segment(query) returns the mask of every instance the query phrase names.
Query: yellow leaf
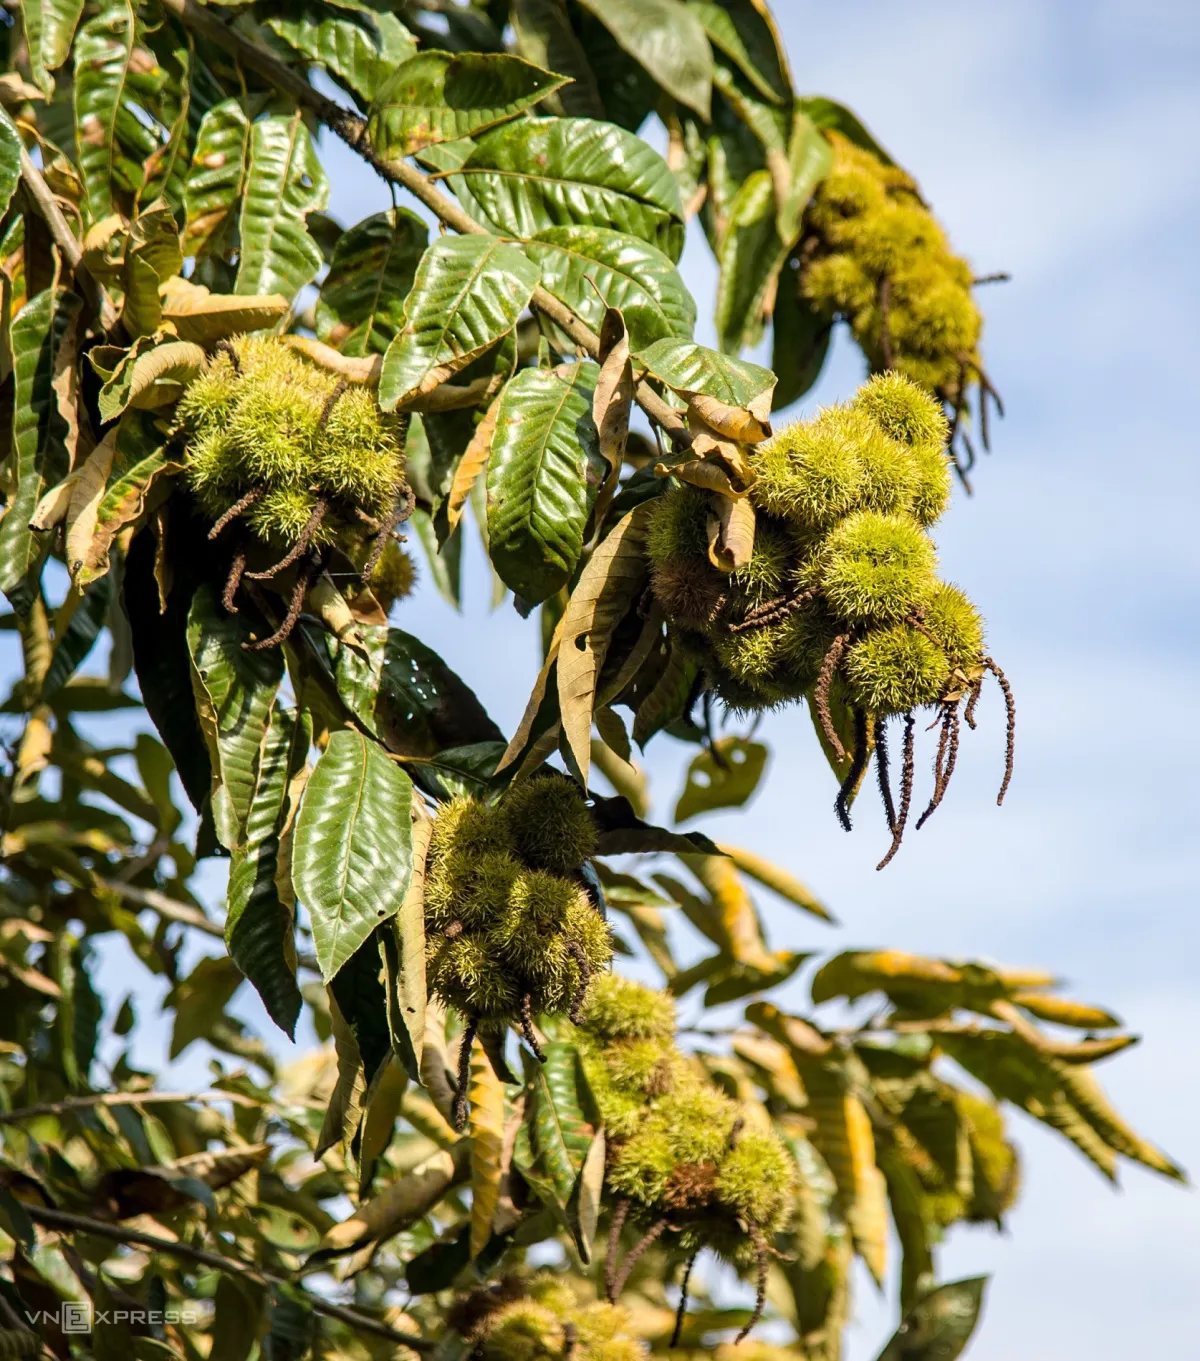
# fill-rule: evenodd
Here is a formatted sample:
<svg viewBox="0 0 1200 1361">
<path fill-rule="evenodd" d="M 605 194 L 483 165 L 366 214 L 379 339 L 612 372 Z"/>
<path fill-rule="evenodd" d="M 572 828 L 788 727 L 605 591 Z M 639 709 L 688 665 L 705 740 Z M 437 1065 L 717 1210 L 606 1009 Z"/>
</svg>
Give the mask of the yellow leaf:
<svg viewBox="0 0 1200 1361">
<path fill-rule="evenodd" d="M 47 491 L 39 501 L 29 522 L 29 528 L 37 532 L 44 532 L 55 528 L 65 520 L 75 485 L 79 478 L 82 469 L 69 475 Z"/>
<path fill-rule="evenodd" d="M 569 600 L 561 624 L 562 630 L 558 656 L 557 677 L 562 727 L 586 786 L 590 767 L 590 740 L 597 684 L 614 630 L 645 587 L 647 571 L 644 549 L 650 506 L 644 503 L 619 522 L 593 552 Z"/>
<path fill-rule="evenodd" d="M 721 928 L 722 944 L 736 962 L 769 972 L 776 967 L 776 959 L 766 949 L 757 910 L 735 866 L 724 856 L 687 855 L 680 857 L 709 893 L 716 908 Z"/>
<path fill-rule="evenodd" d="M 494 1217 L 499 1204 L 504 1134 L 504 1088 L 482 1046 L 474 1046 L 470 1066 L 470 1122 L 469 1127 L 472 1203 L 470 1231 L 470 1256 L 472 1260 L 485 1248 L 491 1236 Z"/>
<path fill-rule="evenodd" d="M 337 1080 L 327 1108 L 314 1154 L 317 1158 L 339 1141 L 349 1143 L 358 1127 L 362 1114 L 362 1101 L 366 1088 L 366 1084 L 361 1055 L 354 1031 L 344 1019 L 332 990 L 326 988 L 337 1061 Z"/>
<path fill-rule="evenodd" d="M 735 486 L 727 471 L 718 464 L 708 460 L 696 458 L 672 462 L 658 462 L 655 466 L 655 473 L 661 477 L 672 475 L 684 482 L 727 498 L 736 498 L 745 494 Z"/>
<path fill-rule="evenodd" d="M 848 1090 L 841 1075 L 818 1063 L 806 1063 L 802 1075 L 808 1097 L 808 1113 L 815 1123 L 813 1142 L 831 1169 L 854 1244 L 878 1285 L 886 1274 L 888 1220 L 885 1180 L 876 1164 L 875 1145 L 870 1118 L 858 1097 Z"/>
<path fill-rule="evenodd" d="M 1086 1068 L 1064 1066 L 1060 1064 L 1057 1068 L 1064 1093 L 1106 1144 L 1117 1152 L 1170 1178 L 1183 1182 L 1187 1181 L 1186 1173 L 1156 1148 L 1138 1135 L 1125 1123 L 1108 1101 L 1093 1074 Z"/>
<path fill-rule="evenodd" d="M 771 428 L 769 420 L 772 393 L 768 390 L 750 403 L 749 409 L 727 404 L 714 397 L 700 393 L 687 394 L 689 415 L 718 433 L 730 439 L 745 443 L 758 443 L 770 436 Z"/>
<path fill-rule="evenodd" d="M 439 1150 L 405 1176 L 401 1177 L 379 1195 L 366 1202 L 350 1217 L 329 1229 L 310 1258 L 310 1263 L 321 1259 L 354 1251 L 368 1243 L 384 1241 L 420 1220 L 442 1197 L 448 1189 L 465 1175 L 466 1157 Z"/>
<path fill-rule="evenodd" d="M 244 296 L 213 294 L 207 289 L 180 278 L 166 280 L 159 290 L 163 305 L 163 320 L 172 325 L 181 340 L 207 346 L 220 339 L 252 331 L 272 328 L 289 310 L 288 300 L 280 294 Z"/>
<path fill-rule="evenodd" d="M 609 465 L 609 472 L 600 493 L 596 517 L 599 521 L 615 486 L 617 476 L 624 460 L 629 436 L 629 420 L 634 394 L 634 384 L 628 336 L 622 315 L 616 308 L 606 310 L 601 333 L 601 366 L 593 396 L 593 416 L 599 438 L 600 453 Z"/>
<path fill-rule="evenodd" d="M 99 509 L 111 471 L 115 452 L 118 428 L 114 426 L 86 459 L 73 484 L 66 514 L 66 538 L 65 553 L 68 570 L 74 580 L 82 569 L 93 564 L 93 544 Z"/>
<path fill-rule="evenodd" d="M 382 365 L 382 355 L 355 357 L 343 355 L 340 351 L 314 338 L 297 335 L 288 335 L 282 338 L 288 346 L 296 350 L 318 366 L 351 382 L 368 386 L 377 386 Z"/>
<path fill-rule="evenodd" d="M 323 572 L 307 593 L 307 606 L 317 614 L 328 631 L 341 641 L 355 647 L 364 647 L 364 638 L 348 602 L 327 572 Z"/>
<path fill-rule="evenodd" d="M 135 360 L 124 397 L 125 405 L 138 409 L 156 409 L 174 402 L 181 394 L 185 385 L 207 366 L 207 357 L 202 347 L 196 343 L 180 340 L 156 345 L 142 354 Z"/>
<path fill-rule="evenodd" d="M 745 874 L 804 910 L 828 922 L 836 924 L 836 920 L 828 910 L 803 882 L 781 867 L 745 849 L 720 842 L 718 847 Z"/>
<path fill-rule="evenodd" d="M 447 517 L 451 533 L 457 528 L 473 485 L 486 468 L 500 404 L 498 395 L 484 414 L 458 464 L 447 499 Z"/>
<path fill-rule="evenodd" d="M 543 662 L 521 720 L 495 771 L 497 775 L 518 759 L 525 750 L 548 686 L 550 674 L 557 662 L 563 627 L 563 617 L 559 618 Z"/>
<path fill-rule="evenodd" d="M 383 1155 L 391 1141 L 408 1081 L 407 1072 L 393 1053 L 384 1063 L 372 1084 L 367 1100 L 366 1113 L 363 1123 L 360 1153 L 360 1194 L 369 1183 L 375 1163 Z"/>
<path fill-rule="evenodd" d="M 1010 995 L 1010 1001 L 1042 1020 L 1083 1029 L 1102 1029 L 1120 1026 L 1122 1021 L 1100 1008 L 1059 998 L 1049 994 L 1031 991 L 1016 991 Z"/>
<path fill-rule="evenodd" d="M 753 551 L 755 528 L 755 510 L 748 499 L 733 499 L 723 496 L 714 496 L 711 502 L 711 511 L 708 523 L 708 557 L 713 566 L 724 572 L 731 572 L 748 565 Z"/>
<path fill-rule="evenodd" d="M 869 992 L 899 986 L 953 985 L 962 982 L 961 971 L 944 962 L 895 950 L 845 952 L 834 957 L 819 970 L 812 980 L 812 998 L 817 1004 L 840 996 L 852 1000 Z"/>
</svg>

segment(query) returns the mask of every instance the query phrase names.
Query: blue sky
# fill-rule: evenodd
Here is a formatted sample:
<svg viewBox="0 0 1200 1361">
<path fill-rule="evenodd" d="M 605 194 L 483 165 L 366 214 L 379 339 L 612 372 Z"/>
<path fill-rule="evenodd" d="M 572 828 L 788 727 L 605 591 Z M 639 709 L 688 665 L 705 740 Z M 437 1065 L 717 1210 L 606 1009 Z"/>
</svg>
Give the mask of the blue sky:
<svg viewBox="0 0 1200 1361">
<path fill-rule="evenodd" d="M 1193 1171 L 1200 1171 L 1200 1025 L 1197 808 L 1200 735 L 1187 705 L 1200 679 L 1194 605 L 1200 574 L 1194 418 L 1200 294 L 1195 257 L 1200 186 L 1200 5 L 1157 3 L 882 4 L 812 5 L 776 0 L 798 89 L 847 101 L 916 177 L 959 248 L 981 272 L 1011 270 L 1013 282 L 986 290 L 985 360 L 1010 412 L 975 478 L 976 496 L 959 498 L 937 533 L 944 573 L 968 589 L 989 620 L 991 648 L 1014 682 L 1019 716 L 1016 778 L 1004 809 L 994 807 L 1003 758 L 1003 709 L 994 691 L 982 707 L 980 731 L 968 735 L 948 802 L 882 875 L 873 868 L 887 840 L 878 810 L 866 803 L 849 837 L 833 821 L 831 779 L 803 711 L 775 715 L 762 728 L 776 754 L 751 814 L 713 817 L 702 825 L 786 864 L 819 891 L 844 923 L 838 932 L 764 902 L 774 946 L 824 950 L 881 945 L 1053 970 L 1071 981 L 1071 994 L 1113 1007 L 1145 1041 L 1100 1073 L 1124 1113 Z M 1068 1147 L 1025 1120 L 1013 1121 L 1026 1159 L 1026 1188 L 1007 1235 L 961 1229 L 942 1253 L 943 1276 L 994 1272 L 986 1318 L 971 1361 L 1119 1361 L 1194 1357 L 1196 1195 L 1129 1168 L 1115 1193 Z M 476 556 L 469 566 L 464 617 L 455 616 L 426 582 L 396 620 L 441 651 L 511 730 L 538 665 L 535 629 L 487 608 L 489 589 Z M 333 212 L 347 224 L 390 201 L 382 185 L 338 147 L 328 147 Z M 863 1276 L 848 1361 L 871 1359 L 894 1324 L 894 1299 L 880 1299 Z M 799 415 L 849 394 L 861 377 L 861 360 L 843 343 Z M 651 750 L 648 767 L 665 816 L 690 752 L 670 742 Z M 694 238 L 683 262 L 703 315 L 716 280 L 706 245 Z M 119 990 L 124 967 L 114 952 L 101 980 Z M 802 1007 L 800 982 L 784 997 Z M 184 1062 L 203 1071 L 197 1046 Z"/>
</svg>

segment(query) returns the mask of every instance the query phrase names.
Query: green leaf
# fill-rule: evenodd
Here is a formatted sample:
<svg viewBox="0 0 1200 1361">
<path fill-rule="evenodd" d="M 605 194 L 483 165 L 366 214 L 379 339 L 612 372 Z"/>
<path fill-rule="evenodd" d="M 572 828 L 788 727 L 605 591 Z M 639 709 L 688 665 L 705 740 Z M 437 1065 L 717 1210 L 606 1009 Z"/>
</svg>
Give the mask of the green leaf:
<svg viewBox="0 0 1200 1361">
<path fill-rule="evenodd" d="M 131 337 L 148 335 L 159 329 L 164 309 L 158 289 L 166 280 L 179 274 L 182 268 L 183 256 L 174 213 L 164 202 L 160 201 L 139 216 L 131 227 L 125 252 L 123 322 Z"/>
<path fill-rule="evenodd" d="M 23 0 L 20 11 L 28 49 L 28 59 L 34 82 L 49 97 L 55 86 L 50 74 L 64 64 L 69 56 L 73 37 L 84 6 L 84 0 Z"/>
<path fill-rule="evenodd" d="M 573 29 L 563 0 L 512 0 L 510 15 L 519 55 L 539 66 L 570 76 L 570 82 L 546 101 L 550 112 L 587 117 L 603 117 L 604 110 L 597 83 L 580 39 Z"/>
<path fill-rule="evenodd" d="M 195 578 L 177 568 L 187 563 L 186 556 L 177 567 L 176 577 L 163 609 L 155 570 L 157 547 L 155 532 L 146 529 L 135 535 L 129 549 L 123 580 L 122 605 L 130 623 L 137 683 L 146 709 L 170 755 L 190 802 L 198 811 L 204 809 L 212 779 L 212 767 L 205 738 L 196 710 L 187 635 L 189 609 L 195 590 Z M 68 696 L 76 704 L 96 702 L 88 688 L 81 691 L 78 680 L 59 694 L 59 703 Z"/>
<path fill-rule="evenodd" d="M 526 307 L 538 282 L 538 268 L 517 248 L 484 234 L 441 238 L 430 245 L 422 258 L 405 307 L 405 326 L 391 343 L 384 358 L 380 384 L 380 403 L 387 411 L 435 389 L 508 334 Z"/>
<path fill-rule="evenodd" d="M 113 421 L 130 406 L 149 410 L 173 404 L 181 396 L 186 385 L 204 369 L 207 361 L 203 348 L 193 342 L 173 340 L 158 344 L 155 337 L 143 335 L 122 358 L 99 394 L 98 405 L 102 421 Z"/>
<path fill-rule="evenodd" d="M 0 525 L 0 587 L 20 612 L 27 605 L 24 582 L 32 567 L 41 558 L 42 546 L 28 526 L 31 517 L 44 492 L 67 474 L 66 427 L 57 409 L 52 386 L 60 345 L 70 320 L 80 307 L 78 297 L 48 288 L 27 301 L 12 320 L 9 332 L 13 371 L 11 472 L 17 482 Z"/>
<path fill-rule="evenodd" d="M 62 688 L 87 656 L 104 625 L 112 595 L 112 582 L 107 577 L 86 590 L 65 631 L 56 641 L 50 664 L 43 683 L 42 698 L 49 699 Z"/>
<path fill-rule="evenodd" d="M 889 166 L 896 164 L 852 111 L 842 104 L 824 97 L 812 96 L 798 98 L 797 105 L 819 128 L 838 131 L 855 144 L 869 151 Z"/>
<path fill-rule="evenodd" d="M 214 1311 L 211 1332 L 212 1339 L 207 1361 L 246 1361 L 256 1344 L 265 1298 L 265 1287 L 255 1282 L 222 1273 L 218 1277 L 214 1299 Z"/>
<path fill-rule="evenodd" d="M 307 213 L 326 207 L 329 185 L 300 110 L 290 116 L 274 114 L 253 124 L 240 215 L 240 256 L 234 292 L 241 295 L 281 294 L 291 299 L 316 276 L 323 263 L 322 253 L 304 225 Z"/>
<path fill-rule="evenodd" d="M 734 354 L 758 343 L 771 310 L 781 270 L 789 249 L 780 239 L 776 226 L 775 193 L 771 173 L 763 169 L 748 176 L 737 193 L 730 208 L 730 219 L 723 234 L 718 257 L 720 271 L 716 305 L 717 334 L 722 350 Z"/>
<path fill-rule="evenodd" d="M 411 875 L 411 780 L 375 743 L 356 730 L 344 729 L 334 733 L 308 781 L 296 831 L 292 877 L 298 897 L 309 913 L 316 955 L 325 981 L 332 978 L 380 923 L 397 914 Z"/>
<path fill-rule="evenodd" d="M 187 634 L 196 704 L 213 768 L 212 813 L 219 841 L 231 852 L 243 843 L 246 820 L 258 779 L 260 755 L 284 669 L 279 649 L 252 651 L 240 646 L 252 636 L 243 616 L 225 613 L 211 587 L 205 586 L 196 592 L 189 612 Z"/>
<path fill-rule="evenodd" d="M 794 112 L 787 157 L 788 190 L 780 197 L 777 209 L 777 228 L 781 238 L 789 247 L 794 246 L 801 232 L 803 214 L 818 184 L 831 170 L 833 158 L 831 145 L 809 116 L 799 109 Z"/>
<path fill-rule="evenodd" d="M 661 250 L 634 237 L 605 227 L 573 226 L 548 228 L 530 239 L 526 253 L 540 265 L 542 286 L 574 310 L 598 334 L 607 308 L 616 308 L 622 312 L 634 349 L 664 337 L 691 339 L 696 319 L 696 305 L 673 262 Z"/>
<path fill-rule="evenodd" d="M 53 977 L 61 992 L 53 1036 L 63 1074 L 70 1087 L 86 1087 L 98 1040 L 103 1004 L 90 979 L 91 948 L 88 941 L 77 941 L 64 934 L 55 939 L 50 961 Z"/>
<path fill-rule="evenodd" d="M 487 520 L 491 560 L 504 583 L 527 600 L 540 603 L 564 586 L 574 571 L 582 549 L 589 502 L 587 473 L 590 463 L 600 464 L 599 442 L 592 415 L 592 395 L 596 374 L 595 366 L 578 363 L 553 370 L 525 369 L 509 382 L 501 395 L 487 472 Z"/>
<path fill-rule="evenodd" d="M 430 49 L 402 63 L 380 87 L 371 110 L 367 132 L 375 152 L 386 159 L 407 157 L 423 147 L 471 136 L 516 117 L 567 83 L 565 79 L 510 54 L 469 52 L 459 55 Z"/>
<path fill-rule="evenodd" d="M 321 66 L 344 88 L 368 105 L 392 72 L 416 53 L 416 40 L 395 15 L 382 10 L 371 12 L 335 7 L 314 0 L 290 0 L 285 13 L 268 16 L 264 26 L 308 61 Z"/>
<path fill-rule="evenodd" d="M 146 121 L 135 86 L 136 21 L 134 8 L 127 0 L 105 0 L 99 11 L 82 26 L 74 43 L 74 93 L 76 141 L 78 161 L 86 195 L 86 219 L 93 224 L 123 207 L 128 209 L 145 183 L 144 163 L 160 146 L 157 136 Z"/>
<path fill-rule="evenodd" d="M 766 745 L 734 736 L 719 738 L 713 745 L 715 750 L 705 749 L 694 758 L 689 767 L 684 786 L 675 808 L 674 821 L 680 823 L 700 813 L 722 808 L 743 806 L 755 792 L 765 769 L 768 753 Z"/>
<path fill-rule="evenodd" d="M 770 370 L 720 353 L 704 346 L 667 337 L 636 353 L 635 360 L 646 367 L 653 376 L 680 394 L 701 394 L 731 407 L 744 408 L 756 413 L 766 402 L 769 410 L 769 399 L 777 379 Z"/>
<path fill-rule="evenodd" d="M 579 1056 L 573 1044 L 554 1040 L 546 1044 L 544 1065 L 522 1049 L 527 1095 L 525 1118 L 513 1156 L 519 1169 L 539 1198 L 565 1218 L 568 1204 L 597 1132 L 598 1120 Z"/>
<path fill-rule="evenodd" d="M 0 218 L 6 213 L 20 178 L 20 154 L 22 144 L 15 126 L 6 112 L 0 109 Z"/>
<path fill-rule="evenodd" d="M 353 648 L 331 642 L 336 688 L 347 708 L 369 732 L 383 741 L 390 751 L 409 757 L 431 758 L 449 748 L 504 740 L 501 733 L 468 686 L 432 649 L 410 634 L 396 628 L 361 625 L 362 643 Z"/>
<path fill-rule="evenodd" d="M 978 1277 L 945 1284 L 925 1295 L 908 1313 L 898 1330 L 879 1355 L 878 1361 L 955 1361 L 964 1351 L 976 1328 L 988 1278 Z"/>
<path fill-rule="evenodd" d="M 712 45 L 729 59 L 762 97 L 776 104 L 786 104 L 792 96 L 791 83 L 782 43 L 769 11 L 759 0 L 687 0 L 688 7 L 700 22 Z"/>
<path fill-rule="evenodd" d="M 794 255 L 789 260 L 779 279 L 772 319 L 772 367 L 779 379 L 772 398 L 774 411 L 785 408 L 805 395 L 818 379 L 828 350 L 832 331 L 831 321 L 818 315 L 801 294 L 799 263 Z"/>
<path fill-rule="evenodd" d="M 368 217 L 344 233 L 337 243 L 316 307 L 316 329 L 319 339 L 354 357 L 385 352 L 404 323 L 404 305 L 429 238 L 427 226 L 415 213 L 398 208 Z"/>
<path fill-rule="evenodd" d="M 250 123 L 238 99 L 225 99 L 203 114 L 185 184 L 186 225 L 184 231 L 184 250 L 186 254 L 199 256 L 209 247 L 223 244 L 242 198 L 250 140 Z"/>
<path fill-rule="evenodd" d="M 710 116 L 713 62 L 709 41 L 699 20 L 681 0 L 580 0 L 580 5 L 602 22 L 623 49 L 639 63 L 667 93 L 707 120 Z"/>
<path fill-rule="evenodd" d="M 292 911 L 280 898 L 276 883 L 280 834 L 285 813 L 289 781 L 303 767 L 311 737 L 311 722 L 300 722 L 294 710 L 275 709 L 264 738 L 255 788 L 247 811 L 244 841 L 234 852 L 229 876 L 225 938 L 232 959 L 258 992 L 270 1016 L 292 1039 L 302 1000 L 296 981 L 296 965 Z"/>
<path fill-rule="evenodd" d="M 655 245 L 676 262 L 680 257 L 684 239 L 683 212 L 676 180 L 663 158 L 640 138 L 610 123 L 578 118 L 539 118 L 510 124 L 484 135 L 449 182 L 468 212 L 484 225 L 504 235 L 528 238 L 548 228 L 573 224 L 610 228 Z"/>
</svg>

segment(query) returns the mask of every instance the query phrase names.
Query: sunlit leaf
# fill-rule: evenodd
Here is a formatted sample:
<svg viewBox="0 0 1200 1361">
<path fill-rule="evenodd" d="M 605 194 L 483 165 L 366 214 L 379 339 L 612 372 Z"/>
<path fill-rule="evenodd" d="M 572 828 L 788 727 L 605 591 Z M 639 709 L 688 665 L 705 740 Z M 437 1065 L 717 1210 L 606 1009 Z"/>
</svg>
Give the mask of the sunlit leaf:
<svg viewBox="0 0 1200 1361">
<path fill-rule="evenodd" d="M 692 11 L 680 0 L 580 0 L 581 4 L 607 27 L 620 46 L 642 66 L 666 92 L 706 119 L 710 116 L 712 72 L 712 53 L 704 29 Z"/>
<path fill-rule="evenodd" d="M 588 479 L 589 465 L 599 462 L 599 442 L 592 416 L 592 397 L 597 371 L 594 365 L 574 364 L 552 370 L 525 369 L 507 384 L 499 400 L 487 471 L 489 556 L 504 583 L 527 600 L 541 603 L 569 580 L 581 553 L 590 499 Z"/>
<path fill-rule="evenodd" d="M 401 158 L 429 145 L 470 136 L 514 118 L 562 86 L 565 79 L 509 54 L 473 53 L 454 54 L 430 49 L 406 60 L 381 84 L 374 98 L 368 130 L 373 147 L 384 158 Z"/>
<path fill-rule="evenodd" d="M 370 216 L 342 234 L 335 249 L 329 270 L 322 284 L 316 311 L 317 337 L 349 355 L 383 354 L 403 325 L 405 300 L 412 286 L 416 269 L 427 244 L 428 231 L 424 222 L 413 213 L 399 208 Z"/>
<path fill-rule="evenodd" d="M 314 946 L 324 979 L 331 979 L 379 925 L 399 912 L 411 873 L 411 833 L 409 811 L 413 785 L 406 774 L 377 744 L 351 728 L 333 733 L 308 782 L 296 830 L 293 875 L 297 896 L 311 918 Z"/>
<path fill-rule="evenodd" d="M 735 736 L 718 738 L 711 749 L 705 748 L 693 759 L 688 769 L 684 786 L 675 807 L 674 820 L 680 823 L 701 813 L 728 807 L 741 807 L 753 796 L 766 768 L 768 749 L 764 744 Z"/>
</svg>

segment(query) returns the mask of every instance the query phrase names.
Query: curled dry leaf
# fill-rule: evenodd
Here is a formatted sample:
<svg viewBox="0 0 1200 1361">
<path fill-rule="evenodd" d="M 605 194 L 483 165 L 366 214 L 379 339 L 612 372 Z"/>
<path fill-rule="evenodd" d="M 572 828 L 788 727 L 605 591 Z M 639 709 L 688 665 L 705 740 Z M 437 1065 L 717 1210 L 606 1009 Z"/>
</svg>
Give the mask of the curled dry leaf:
<svg viewBox="0 0 1200 1361">
<path fill-rule="evenodd" d="M 69 503 L 66 512 L 66 559 L 73 580 L 91 560 L 99 507 L 112 469 L 118 430 L 114 426 L 86 459 L 73 482 Z"/>
<path fill-rule="evenodd" d="M 475 431 L 457 466 L 447 500 L 447 516 L 451 533 L 457 528 L 473 485 L 486 468 L 501 398 L 497 396 L 491 403 Z"/>
<path fill-rule="evenodd" d="M 647 571 L 644 549 L 650 507 L 644 503 L 619 522 L 598 546 L 581 575 L 564 612 L 558 659 L 558 690 L 563 729 L 585 783 L 590 769 L 590 739 L 597 684 L 614 630 L 646 585 Z"/>
<path fill-rule="evenodd" d="M 752 555 L 755 529 L 755 512 L 749 500 L 744 498 L 735 499 L 725 496 L 712 496 L 712 510 L 708 523 L 708 555 L 713 566 L 725 572 L 731 572 L 747 565 Z"/>
<path fill-rule="evenodd" d="M 286 344 L 327 371 L 335 373 L 350 382 L 374 387 L 378 386 L 382 363 L 382 355 L 373 355 L 358 357 L 344 355 L 332 347 L 312 337 L 289 335 L 283 338 Z"/>
<path fill-rule="evenodd" d="M 689 416 L 693 425 L 701 423 L 721 435 L 738 442 L 756 444 L 771 436 L 770 414 L 771 406 L 770 393 L 761 394 L 750 402 L 748 407 L 733 406 L 705 393 L 688 393 L 687 397 Z"/>
</svg>

